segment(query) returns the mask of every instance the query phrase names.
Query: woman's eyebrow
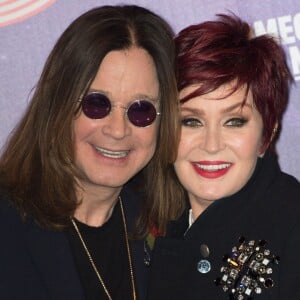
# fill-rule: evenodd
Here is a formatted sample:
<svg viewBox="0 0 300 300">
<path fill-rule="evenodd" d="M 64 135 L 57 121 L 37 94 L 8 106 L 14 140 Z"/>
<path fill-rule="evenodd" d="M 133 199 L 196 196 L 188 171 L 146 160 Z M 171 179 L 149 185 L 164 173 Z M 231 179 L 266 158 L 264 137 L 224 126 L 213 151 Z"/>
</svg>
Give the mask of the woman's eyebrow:
<svg viewBox="0 0 300 300">
<path fill-rule="evenodd" d="M 251 109 L 252 109 L 252 106 L 250 104 L 241 102 L 239 102 L 232 105 L 221 110 L 222 113 L 226 113 L 231 112 L 235 110 L 240 107 L 242 109 L 243 107 L 247 107 Z M 204 110 L 200 108 L 188 107 L 181 106 L 181 110 L 193 113 L 201 114 L 205 114 L 205 112 Z M 211 100 L 214 101 L 223 101 L 221 100 Z"/>
<path fill-rule="evenodd" d="M 236 103 L 230 106 L 223 109 L 222 108 L 222 112 L 227 113 L 227 112 L 231 112 L 235 110 L 240 107 L 241 109 L 245 107 L 247 107 L 252 110 L 252 106 L 250 104 L 242 102 L 237 102 L 239 103 Z"/>
</svg>

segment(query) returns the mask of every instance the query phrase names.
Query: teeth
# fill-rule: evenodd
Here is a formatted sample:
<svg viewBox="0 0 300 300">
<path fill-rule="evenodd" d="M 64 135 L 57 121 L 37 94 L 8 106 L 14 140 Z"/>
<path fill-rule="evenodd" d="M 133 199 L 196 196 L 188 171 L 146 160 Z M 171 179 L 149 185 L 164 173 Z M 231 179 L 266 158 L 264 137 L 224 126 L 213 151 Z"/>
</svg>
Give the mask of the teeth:
<svg viewBox="0 0 300 300">
<path fill-rule="evenodd" d="M 98 151 L 96 152 L 98 152 L 102 154 L 103 156 L 111 158 L 122 158 L 127 156 L 129 152 L 130 151 L 112 151 L 105 149 L 97 147 L 94 148 Z"/>
<path fill-rule="evenodd" d="M 229 168 L 231 164 L 227 164 L 211 165 L 206 165 L 196 164 L 197 167 L 204 170 L 209 171 L 215 171 L 223 169 Z"/>
</svg>

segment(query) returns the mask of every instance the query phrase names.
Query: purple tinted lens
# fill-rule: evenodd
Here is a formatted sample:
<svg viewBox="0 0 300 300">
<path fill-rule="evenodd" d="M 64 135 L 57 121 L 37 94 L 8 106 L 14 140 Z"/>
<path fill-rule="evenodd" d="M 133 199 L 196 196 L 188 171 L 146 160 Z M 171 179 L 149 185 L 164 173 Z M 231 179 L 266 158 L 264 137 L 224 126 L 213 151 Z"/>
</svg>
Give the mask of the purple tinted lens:
<svg viewBox="0 0 300 300">
<path fill-rule="evenodd" d="M 108 115 L 111 109 L 111 104 L 108 98 L 104 95 L 100 93 L 90 93 L 83 97 L 81 104 L 82 106 L 82 110 L 87 117 L 93 119 L 99 119 L 103 118 Z"/>
<path fill-rule="evenodd" d="M 128 109 L 127 114 L 128 118 L 133 125 L 140 127 L 144 127 L 148 126 L 153 123 L 156 117 L 157 113 L 155 108 L 153 104 L 150 102 L 146 100 L 140 100 L 133 102 Z"/>
</svg>

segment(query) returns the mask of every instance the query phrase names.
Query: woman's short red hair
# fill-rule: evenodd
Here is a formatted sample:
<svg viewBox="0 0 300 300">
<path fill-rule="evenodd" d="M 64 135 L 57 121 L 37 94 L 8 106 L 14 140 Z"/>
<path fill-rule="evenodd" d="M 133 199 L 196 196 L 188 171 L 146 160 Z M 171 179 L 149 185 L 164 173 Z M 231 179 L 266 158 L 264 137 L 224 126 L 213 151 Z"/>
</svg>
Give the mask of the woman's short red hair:
<svg viewBox="0 0 300 300">
<path fill-rule="evenodd" d="M 267 148 L 272 140 L 274 128 L 280 125 L 283 114 L 287 106 L 289 95 L 289 86 L 292 81 L 292 76 L 287 64 L 284 50 L 274 38 L 267 34 L 255 38 L 249 25 L 234 15 L 219 14 L 217 21 L 209 21 L 187 27 L 179 33 L 175 39 L 177 51 L 177 79 L 178 89 L 181 90 L 192 84 L 202 84 L 196 91 L 181 100 L 186 101 L 191 98 L 210 92 L 227 83 L 236 82 L 236 89 L 246 84 L 252 92 L 255 105 L 262 117 L 264 126 L 263 139 L 263 151 Z"/>
</svg>

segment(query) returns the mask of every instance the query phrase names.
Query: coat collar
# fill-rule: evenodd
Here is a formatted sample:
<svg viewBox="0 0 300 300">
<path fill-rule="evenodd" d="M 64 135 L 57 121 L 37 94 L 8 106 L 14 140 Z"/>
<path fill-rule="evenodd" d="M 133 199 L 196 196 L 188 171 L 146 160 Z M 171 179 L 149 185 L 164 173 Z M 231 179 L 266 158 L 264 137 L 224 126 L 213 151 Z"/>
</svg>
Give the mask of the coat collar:
<svg viewBox="0 0 300 300">
<path fill-rule="evenodd" d="M 267 190 L 267 188 L 273 182 L 280 172 L 279 166 L 273 154 L 267 152 L 263 158 L 258 158 L 257 164 L 252 176 L 244 187 L 237 193 L 231 196 L 217 200 L 208 207 L 195 221 L 185 235 L 184 234 L 188 227 L 188 213 L 189 207 L 185 210 L 183 214 L 177 221 L 171 222 L 168 228 L 167 236 L 177 238 L 193 239 L 195 235 L 202 235 L 204 230 L 206 234 L 210 231 L 222 233 L 225 227 L 227 228 L 231 223 L 235 223 L 237 218 L 243 215 L 243 212 L 253 207 L 254 202 L 265 200 L 261 199 L 262 191 Z"/>
</svg>

